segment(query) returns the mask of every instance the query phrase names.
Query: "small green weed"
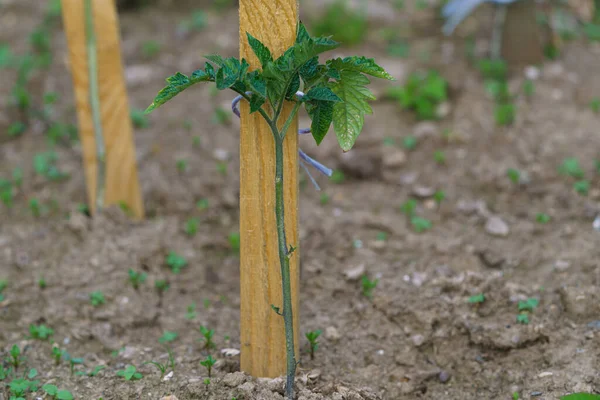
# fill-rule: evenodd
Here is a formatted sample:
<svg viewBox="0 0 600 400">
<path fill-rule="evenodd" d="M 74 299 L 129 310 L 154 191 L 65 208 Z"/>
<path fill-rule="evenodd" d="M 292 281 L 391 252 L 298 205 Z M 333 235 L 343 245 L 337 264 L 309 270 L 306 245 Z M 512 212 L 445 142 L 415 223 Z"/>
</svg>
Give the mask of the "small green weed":
<svg viewBox="0 0 600 400">
<path fill-rule="evenodd" d="M 178 336 L 177 332 L 165 331 L 158 341 L 162 344 L 174 342 Z"/>
<path fill-rule="evenodd" d="M 204 341 L 204 347 L 205 349 L 209 349 L 216 348 L 216 346 L 214 342 L 213 341 L 214 333 L 215 333 L 213 329 L 209 329 L 204 326 L 199 326 L 199 330 L 202 336 L 200 340 Z"/>
<path fill-rule="evenodd" d="M 54 360 L 56 366 L 58 366 L 63 356 L 63 352 L 58 346 L 54 345 L 52 348 L 52 357 Z"/>
<path fill-rule="evenodd" d="M 548 214 L 542 213 L 537 213 L 536 216 L 536 221 L 541 224 L 547 224 L 549 221 L 550 223 L 551 218 Z"/>
<path fill-rule="evenodd" d="M 74 397 L 73 397 L 72 393 L 66 390 L 61 390 L 56 386 L 51 384 L 47 384 L 42 386 L 42 388 L 47 395 L 52 399 L 61 400 L 73 400 Z"/>
<path fill-rule="evenodd" d="M 422 233 L 431 229 L 432 225 L 431 221 L 425 218 L 417 216 L 412 216 L 410 222 L 413 229 L 416 233 Z"/>
<path fill-rule="evenodd" d="M 124 370 L 120 370 L 116 372 L 116 375 L 123 378 L 128 381 L 130 381 L 139 380 L 143 378 L 143 375 L 139 372 L 137 372 L 137 370 L 135 366 L 131 365 L 127 365 L 125 369 Z"/>
<path fill-rule="evenodd" d="M 45 340 L 49 340 L 52 336 L 54 333 L 53 329 L 49 328 L 42 324 L 40 325 L 30 325 L 29 328 L 29 332 L 31 339 Z"/>
<path fill-rule="evenodd" d="M 595 113 L 596 113 L 600 112 L 600 98 L 596 97 L 597 98 L 592 99 L 589 105 L 590 109 Z"/>
<path fill-rule="evenodd" d="M 203 211 L 209 208 L 209 200 L 207 199 L 199 199 L 196 204 L 196 208 L 201 211 Z"/>
<path fill-rule="evenodd" d="M 417 118 L 423 120 L 433 120 L 438 119 L 437 112 L 437 106 L 448 98 L 448 83 L 437 71 L 430 71 L 426 74 L 420 73 L 414 73 L 409 76 L 406 84 L 402 86 L 391 87 L 387 92 L 387 96 L 396 100 L 402 108 L 413 110 L 417 114 Z"/>
<path fill-rule="evenodd" d="M 344 182 L 346 178 L 345 177 L 345 173 L 344 175 L 343 171 L 338 170 L 334 170 L 330 178 L 332 182 L 336 184 L 340 184 Z"/>
<path fill-rule="evenodd" d="M 409 151 L 410 151 L 414 150 L 417 146 L 418 142 L 417 138 L 415 136 L 409 135 L 410 136 L 405 136 L 402 140 L 402 144 L 403 148 Z"/>
<path fill-rule="evenodd" d="M 363 296 L 368 297 L 366 298 L 371 299 L 373 295 L 373 291 L 377 286 L 379 282 L 378 278 L 371 280 L 369 279 L 367 275 L 363 275 L 361 279 L 362 292 Z"/>
<path fill-rule="evenodd" d="M 186 311 L 185 318 L 188 320 L 192 320 L 196 318 L 197 316 L 196 307 L 196 303 L 191 303 L 193 304 L 188 305 L 186 309 Z"/>
<path fill-rule="evenodd" d="M 188 161 L 185 159 L 178 159 L 176 162 L 176 167 L 179 173 L 184 173 L 188 168 Z"/>
<path fill-rule="evenodd" d="M 11 366 L 16 370 L 21 366 L 24 360 L 24 359 L 21 354 L 21 351 L 18 345 L 14 344 L 11 348 L 9 352 L 9 356 L 8 361 Z"/>
<path fill-rule="evenodd" d="M 411 217 L 415 215 L 416 209 L 418 204 L 417 200 L 413 199 L 410 199 L 406 201 L 400 206 L 400 210 L 408 217 Z"/>
<path fill-rule="evenodd" d="M 514 122 L 516 113 L 516 107 L 514 103 L 499 103 L 501 104 L 496 104 L 494 112 L 496 124 L 499 126 L 504 126 L 512 124 Z"/>
<path fill-rule="evenodd" d="M 524 81 L 523 86 L 523 91 L 526 97 L 532 97 L 535 93 L 535 85 L 533 81 L 529 79 L 528 79 Z"/>
<path fill-rule="evenodd" d="M 574 190 L 581 195 L 586 196 L 588 195 L 590 188 L 590 182 L 586 180 L 582 180 L 575 182 L 573 185 Z"/>
<path fill-rule="evenodd" d="M 138 272 L 130 268 L 128 271 L 128 278 L 129 282 L 135 290 L 138 290 L 141 284 L 143 284 L 147 279 L 147 273 L 143 272 Z"/>
<path fill-rule="evenodd" d="M 436 150 L 433 155 L 434 160 L 438 165 L 442 165 L 446 163 L 446 156 L 444 151 L 440 150 Z"/>
<path fill-rule="evenodd" d="M 162 380 L 164 377 L 168 368 L 168 364 L 164 364 L 154 361 L 147 361 L 149 362 L 145 362 L 141 365 L 152 365 L 158 369 L 160 373 L 160 378 L 158 379 L 162 381 Z"/>
<path fill-rule="evenodd" d="M 576 179 L 584 179 L 584 172 L 580 165 L 578 159 L 571 157 L 565 159 L 558 169 L 559 173 L 565 175 L 569 176 Z"/>
<path fill-rule="evenodd" d="M 330 196 L 326 193 L 322 193 L 320 196 L 320 203 L 321 205 L 325 205 L 329 203 L 330 201 Z"/>
<path fill-rule="evenodd" d="M 182 269 L 188 265 L 188 263 L 186 259 L 175 252 L 171 250 L 166 257 L 165 261 L 166 265 L 170 268 L 173 273 L 178 274 L 180 273 Z"/>
<path fill-rule="evenodd" d="M 206 368 L 208 372 L 208 376 L 209 378 L 211 377 L 212 367 L 215 365 L 216 361 L 211 355 L 208 355 L 205 360 L 201 361 L 200 364 Z M 210 383 L 210 381 L 207 382 Z"/>
<path fill-rule="evenodd" d="M 508 168 L 506 174 L 510 181 L 514 184 L 518 184 L 520 180 L 521 174 L 522 173 L 518 170 L 513 168 Z"/>
<path fill-rule="evenodd" d="M 442 190 L 438 190 L 434 193 L 433 197 L 434 201 L 438 204 L 438 206 L 446 199 L 446 195 L 444 191 Z"/>
<path fill-rule="evenodd" d="M 318 341 L 317 341 L 322 332 L 321 330 L 314 330 L 316 331 L 311 331 L 306 333 L 305 335 L 309 343 L 310 348 L 309 346 L 310 356 L 311 360 L 314 360 L 314 356 L 316 351 L 317 350 L 319 345 Z"/>
<path fill-rule="evenodd" d="M 228 242 L 231 250 L 236 253 L 239 253 L 240 249 L 240 233 L 238 232 L 233 232 L 228 235 Z"/>
<path fill-rule="evenodd" d="M 84 362 L 83 358 L 79 358 L 73 357 L 66 351 L 63 351 L 63 359 L 67 361 L 68 361 L 71 375 L 75 375 L 75 366 L 78 365 L 82 365 Z"/>
<path fill-rule="evenodd" d="M 93 291 L 95 292 L 91 292 L 89 296 L 90 302 L 94 307 L 99 307 L 100 305 L 104 305 L 106 302 L 105 296 L 104 296 L 103 292 L 99 291 Z"/>
<path fill-rule="evenodd" d="M 142 43 L 142 47 L 141 51 L 143 56 L 147 58 L 152 58 L 156 56 L 160 52 L 161 48 L 161 46 L 159 42 L 153 40 L 149 40 Z"/>
<path fill-rule="evenodd" d="M 468 297 L 468 303 L 473 304 L 481 304 L 485 302 L 486 298 L 484 294 L 482 293 Z"/>
<path fill-rule="evenodd" d="M 44 277 L 40 277 L 40 279 L 38 281 L 38 287 L 43 290 L 44 289 L 47 287 L 47 283 Z"/>
<path fill-rule="evenodd" d="M 187 220 L 184 227 L 184 231 L 187 235 L 192 237 L 196 235 L 198 231 L 200 222 L 201 221 L 197 218 L 194 217 Z"/>
<path fill-rule="evenodd" d="M 161 279 L 163 280 L 156 280 L 155 283 L 155 288 L 159 294 L 159 296 L 162 296 L 170 286 L 170 285 L 167 280 Z"/>
</svg>

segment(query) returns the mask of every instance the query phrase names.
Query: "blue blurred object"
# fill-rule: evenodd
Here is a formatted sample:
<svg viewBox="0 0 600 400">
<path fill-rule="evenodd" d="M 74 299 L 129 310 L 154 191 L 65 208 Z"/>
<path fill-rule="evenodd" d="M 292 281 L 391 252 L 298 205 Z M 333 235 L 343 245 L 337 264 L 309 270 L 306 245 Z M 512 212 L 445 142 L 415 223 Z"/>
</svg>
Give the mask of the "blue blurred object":
<svg viewBox="0 0 600 400">
<path fill-rule="evenodd" d="M 491 43 L 491 55 L 492 59 L 498 59 L 500 55 L 502 30 L 506 16 L 506 6 L 520 0 L 450 0 L 442 9 L 442 16 L 447 20 L 442 29 L 444 35 L 451 35 L 457 26 L 478 6 L 484 3 L 490 3 L 496 5 L 496 12 L 494 20 Z"/>
<path fill-rule="evenodd" d="M 451 0 L 442 8 L 442 14 L 447 20 L 442 29 L 444 34 L 448 35 L 452 34 L 456 27 L 478 6 L 484 3 L 490 3 L 501 6 L 504 6 L 519 0 Z"/>
</svg>

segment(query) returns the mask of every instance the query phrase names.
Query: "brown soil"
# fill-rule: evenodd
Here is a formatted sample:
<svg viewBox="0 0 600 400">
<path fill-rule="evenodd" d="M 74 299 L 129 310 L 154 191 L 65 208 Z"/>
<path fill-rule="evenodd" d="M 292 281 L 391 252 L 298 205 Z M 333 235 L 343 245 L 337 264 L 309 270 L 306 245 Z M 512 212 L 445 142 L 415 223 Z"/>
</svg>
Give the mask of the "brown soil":
<svg viewBox="0 0 600 400">
<path fill-rule="evenodd" d="M 440 122 L 420 123 L 388 101 L 377 102 L 354 151 L 341 155 L 332 135 L 318 149 L 305 137 L 301 147 L 326 164 L 345 171 L 346 179 L 341 185 L 317 177 L 330 202 L 321 205 L 320 194 L 306 181 L 301 192 L 302 283 L 301 331 L 324 330 L 315 361 L 308 359 L 305 340 L 298 379 L 300 399 L 509 399 L 516 390 L 522 398 L 553 399 L 574 391 L 600 392 L 599 360 L 600 272 L 600 233 L 592 229 L 592 221 L 600 210 L 600 178 L 593 168 L 600 144 L 598 116 L 586 106 L 592 97 L 600 96 L 599 47 L 583 43 L 569 43 L 558 61 L 543 64 L 533 99 L 519 97 L 516 123 L 507 128 L 495 128 L 492 102 L 486 95 L 479 75 L 463 57 L 463 46 L 424 32 L 411 37 L 411 56 L 407 59 L 390 58 L 375 29 L 365 45 L 337 53 L 373 55 L 400 80 L 417 68 L 435 67 L 452 83 L 451 113 Z M 93 220 L 74 210 L 85 198 L 79 147 L 56 147 L 60 168 L 72 176 L 67 181 L 53 184 L 35 175 L 31 164 L 34 154 L 49 150 L 41 126 L 33 125 L 23 136 L 0 145 L 0 176 L 7 177 L 16 166 L 24 168 L 24 182 L 12 209 L 0 208 L 0 278 L 9 282 L 0 306 L 0 356 L 16 343 L 24 350 L 27 367 L 38 369 L 38 380 L 71 390 L 78 399 L 158 399 L 171 394 L 180 399 L 282 399 L 282 380 L 252 380 L 238 373 L 239 358 L 212 351 L 218 362 L 214 380 L 206 386 L 199 325 L 213 327 L 218 349 L 239 348 L 239 262 L 226 237 L 238 229 L 238 120 L 222 126 L 212 121 L 215 106 L 229 107 L 229 93 L 213 96 L 207 86 L 184 93 L 150 117 L 150 127 L 135 132 L 144 201 L 151 217 L 140 223 L 130 222 L 120 210 L 110 209 Z M 132 107 L 145 108 L 171 72 L 190 72 L 201 62 L 200 55 L 218 51 L 230 56 L 237 53 L 237 16 L 234 8 L 219 16 L 211 11 L 207 30 L 185 37 L 177 36 L 177 23 L 190 14 L 190 4 L 159 3 L 122 16 L 123 49 Z M 41 1 L 8 1 L 0 13 L 0 42 L 8 42 L 18 54 L 27 48 L 27 36 L 42 17 Z M 56 60 L 47 73 L 35 77 L 38 94 L 55 90 L 62 96 L 56 113 L 65 121 L 75 123 L 64 36 L 58 29 L 52 44 Z M 43 324 L 55 329 L 54 342 L 86 363 L 78 371 L 107 366 L 96 377 L 70 376 L 67 364 L 53 365 L 50 343 L 26 339 L 30 324 Z M 400 204 L 413 196 L 430 197 L 429 189 L 444 190 L 447 197 L 438 208 L 429 198 L 420 199 L 417 212 L 433 222 L 432 230 L 416 234 L 400 211 Z M 557 168 L 566 157 L 577 157 L 592 183 L 588 197 L 573 192 L 571 179 L 558 174 Z M 179 333 L 172 346 L 177 366 L 170 381 L 160 382 L 156 368 L 141 363 L 152 360 L 165 362 L 168 354 L 158 340 L 166 330 Z M 372 2 L 373 26 L 396 29 L 407 21 L 407 16 L 392 17 L 387 2 Z M 380 280 L 371 301 L 361 295 L 360 284 L 344 274 L 363 266 L 367 274 Z M 164 258 L 171 249 L 186 257 L 190 264 L 177 276 L 164 267 Z M 533 297 L 540 300 L 527 325 L 516 323 L 518 301 Z M 412 133 L 420 140 L 414 152 L 384 145 L 384 137 L 398 142 Z M 27 205 L 33 196 L 55 207 L 42 218 L 33 218 Z M 136 292 L 127 282 L 128 268 L 148 272 L 148 281 Z M 490 235 L 485 228 L 492 215 L 501 218 L 510 229 L 505 236 Z M 129 383 L 114 374 L 128 364 L 136 365 L 145 378 Z M 140 45 L 150 39 L 163 44 L 157 58 L 143 58 Z M 506 177 L 507 167 L 527 171 L 529 181 L 515 186 Z M 214 149 L 223 149 L 229 156 L 227 175 L 219 174 Z M 189 217 L 200 218 L 199 232 L 191 238 L 181 228 Z M 0 76 L 0 94 L 9 92 L 15 76 L 4 70 Z M 106 305 L 91 307 L 88 293 L 100 290 L 106 295 Z M 161 299 L 153 288 L 157 279 L 169 279 L 170 288 Z M 0 110 L 0 128 L 3 132 L 15 115 L 7 108 Z M 518 91 L 524 79 L 522 71 L 515 71 L 509 85 Z M 467 302 L 468 297 L 485 292 L 486 302 L 478 307 Z M 437 165 L 432 156 L 437 149 L 446 152 L 446 165 Z M 307 16 L 319 11 L 314 1 L 301 4 Z M 185 319 L 187 305 L 197 303 L 196 319 Z M 417 21 L 429 21 L 429 33 L 440 30 L 429 14 Z M 553 218 L 546 224 L 536 223 L 536 214 L 544 212 Z M 209 209 L 200 211 L 194 206 L 199 199 L 209 199 Z M 178 159 L 188 160 L 187 172 L 177 172 Z M 42 291 L 36 283 L 43 276 L 48 286 Z M 373 89 L 380 95 L 385 85 L 377 81 Z M 387 233 L 387 241 L 376 241 L 379 232 Z M 195 135 L 201 138 L 200 146 L 192 146 Z M 0 399 L 9 395 L 0 387 Z"/>
</svg>

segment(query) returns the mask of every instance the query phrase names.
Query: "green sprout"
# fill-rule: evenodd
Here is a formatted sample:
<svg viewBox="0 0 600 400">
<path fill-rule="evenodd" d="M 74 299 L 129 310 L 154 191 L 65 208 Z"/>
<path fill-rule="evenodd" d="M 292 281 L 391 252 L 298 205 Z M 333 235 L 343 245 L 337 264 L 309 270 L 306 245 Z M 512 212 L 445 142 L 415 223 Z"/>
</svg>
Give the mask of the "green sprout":
<svg viewBox="0 0 600 400">
<path fill-rule="evenodd" d="M 439 205 L 440 205 L 442 201 L 446 199 L 446 195 L 444 191 L 442 190 L 438 190 L 434 193 L 433 197 L 434 201 Z"/>
<path fill-rule="evenodd" d="M 201 137 L 199 136 L 194 136 L 192 139 L 192 145 L 197 148 L 201 146 Z"/>
<path fill-rule="evenodd" d="M 342 171 L 338 170 L 334 170 L 330 178 L 332 182 L 336 184 L 340 184 L 344 182 L 346 178 L 345 179 L 345 175 Z"/>
<path fill-rule="evenodd" d="M 42 324 L 43 325 L 30 325 L 29 328 L 29 332 L 31 339 L 45 340 L 49 340 L 52 336 L 54 333 L 53 329 L 49 328 L 46 326 Z"/>
<path fill-rule="evenodd" d="M 431 229 L 432 225 L 431 221 L 425 218 L 417 216 L 412 216 L 410 222 L 415 232 L 420 233 L 424 232 L 430 229 Z"/>
<path fill-rule="evenodd" d="M 418 203 L 415 199 L 410 199 L 406 201 L 400 206 L 400 210 L 408 217 L 412 217 L 415 214 Z"/>
<path fill-rule="evenodd" d="M 542 213 L 537 213 L 536 216 L 536 221 L 541 224 L 545 224 L 549 222 L 550 222 L 551 218 L 548 214 Z"/>
<path fill-rule="evenodd" d="M 521 174 L 522 173 L 518 170 L 513 168 L 508 168 L 506 174 L 509 179 L 514 184 L 518 184 L 520 180 Z"/>
<path fill-rule="evenodd" d="M 376 239 L 378 241 L 386 241 L 388 238 L 388 236 L 386 232 L 379 231 L 381 232 L 377 232 Z"/>
<path fill-rule="evenodd" d="M 99 291 L 93 291 L 95 292 L 91 292 L 89 296 L 90 302 L 92 306 L 97 307 L 106 303 L 106 300 L 104 295 L 103 292 Z"/>
<path fill-rule="evenodd" d="M 47 384 L 42 386 L 42 388 L 47 395 L 52 399 L 61 400 L 73 400 L 74 397 L 73 397 L 72 393 L 66 390 L 59 390 L 57 386 L 51 384 Z"/>
<path fill-rule="evenodd" d="M 485 302 L 486 298 L 484 294 L 483 293 L 479 293 L 481 294 L 474 295 L 468 298 L 468 303 L 473 304 L 481 304 Z"/>
<path fill-rule="evenodd" d="M 519 313 L 518 315 L 517 313 L 516 319 L 517 323 L 526 325 L 530 322 L 528 314 L 524 313 Z"/>
<path fill-rule="evenodd" d="M 55 344 L 52 348 L 52 357 L 54 360 L 56 366 L 58 366 L 63 356 L 63 351 L 56 345 Z"/>
<path fill-rule="evenodd" d="M 141 365 L 152 365 L 158 369 L 160 373 L 160 378 L 158 379 L 162 381 L 162 380 L 164 377 L 168 368 L 168 364 L 164 364 L 154 361 L 149 361 L 145 362 Z"/>
<path fill-rule="evenodd" d="M 211 305 L 211 303 L 210 299 L 206 298 L 204 298 L 203 301 L 203 306 L 205 309 L 209 309 Z"/>
<path fill-rule="evenodd" d="M 362 291 L 363 296 L 368 297 L 366 298 L 371 299 L 373 294 L 373 291 L 377 286 L 379 282 L 379 279 L 370 280 L 367 275 L 363 275 L 361 279 Z"/>
<path fill-rule="evenodd" d="M 27 127 L 23 122 L 17 121 L 9 125 L 6 132 L 9 137 L 14 138 L 21 136 L 25 131 Z"/>
<path fill-rule="evenodd" d="M 228 242 L 230 247 L 233 252 L 239 253 L 240 249 L 240 233 L 238 232 L 233 232 L 228 235 Z"/>
<path fill-rule="evenodd" d="M 442 165 L 446 163 L 446 157 L 445 153 L 441 150 L 436 150 L 433 155 L 434 160 L 437 164 Z"/>
<path fill-rule="evenodd" d="M 309 343 L 310 348 L 309 346 L 310 356 L 311 360 L 314 360 L 314 355 L 316 351 L 318 348 L 319 344 L 317 340 L 323 331 L 319 330 L 314 330 L 316 331 L 311 331 L 306 333 L 305 335 Z"/>
<path fill-rule="evenodd" d="M 205 341 L 204 342 L 204 348 L 207 349 L 216 348 L 216 346 L 213 340 L 214 333 L 215 333 L 213 329 L 209 329 L 204 326 L 199 326 L 199 330 L 202 336 L 201 340 Z"/>
<path fill-rule="evenodd" d="M 162 296 L 170 286 L 170 285 L 167 280 L 163 280 L 165 279 L 161 280 L 156 280 L 155 283 L 155 288 L 159 294 L 159 296 Z"/>
<path fill-rule="evenodd" d="M 411 151 L 415 149 L 418 143 L 417 137 L 410 135 L 409 136 L 405 136 L 402 140 L 402 144 L 405 150 Z"/>
<path fill-rule="evenodd" d="M 165 331 L 158 341 L 162 344 L 173 342 L 178 336 L 177 332 Z"/>
<path fill-rule="evenodd" d="M 217 171 L 220 175 L 225 176 L 227 176 L 227 173 L 228 165 L 226 161 L 220 161 L 216 163 Z"/>
<path fill-rule="evenodd" d="M 196 303 L 191 303 L 193 304 L 188 305 L 186 309 L 186 311 L 185 318 L 188 320 L 192 320 L 196 318 L 197 317 L 196 308 Z"/>
<path fill-rule="evenodd" d="M 578 193 L 584 196 L 587 196 L 589 192 L 590 188 L 590 182 L 586 180 L 582 180 L 575 182 L 573 185 L 574 190 Z"/>
<path fill-rule="evenodd" d="M 522 300 L 518 302 L 518 311 L 520 312 L 524 311 L 531 312 L 539 305 L 539 300 L 535 298 L 529 298 L 526 300 Z"/>
<path fill-rule="evenodd" d="M 523 91 L 526 97 L 531 97 L 534 95 L 535 91 L 535 86 L 533 81 L 529 79 L 526 79 L 523 84 Z"/>
<path fill-rule="evenodd" d="M 143 378 L 143 375 L 139 372 L 137 372 L 137 370 L 135 366 L 131 365 L 127 365 L 125 369 L 123 370 L 117 370 L 116 375 L 123 378 L 128 381 L 130 381 L 139 380 Z"/>
<path fill-rule="evenodd" d="M 188 167 L 188 161 L 184 159 L 180 159 L 176 161 L 176 167 L 179 173 L 182 173 L 186 171 Z"/>
<path fill-rule="evenodd" d="M 0 302 L 3 301 L 5 297 L 4 298 L 3 292 L 6 288 L 8 286 L 8 282 L 5 280 L 1 280 L 0 278 Z"/>
<path fill-rule="evenodd" d="M 325 205 L 329 203 L 330 199 L 330 196 L 327 194 L 326 193 L 322 193 L 320 197 L 320 203 L 321 205 Z"/>
<path fill-rule="evenodd" d="M 596 113 L 600 112 L 600 98 L 596 97 L 592 99 L 589 105 L 590 109 L 595 113 Z"/>
<path fill-rule="evenodd" d="M 200 199 L 196 204 L 196 208 L 199 210 L 203 211 L 209 208 L 209 203 L 208 199 Z"/>
<path fill-rule="evenodd" d="M 195 236 L 198 231 L 200 222 L 201 221 L 197 218 L 191 218 L 186 221 L 184 228 L 184 232 L 189 236 Z"/>
<path fill-rule="evenodd" d="M 9 352 L 9 358 L 8 360 L 10 364 L 16 371 L 22 363 L 23 362 L 23 358 L 21 355 L 21 351 L 19 347 L 15 343 L 11 348 Z"/>
<path fill-rule="evenodd" d="M 47 287 L 47 283 L 44 277 L 42 275 L 38 281 L 38 287 L 43 290 L 44 289 Z"/>
<path fill-rule="evenodd" d="M 166 257 L 165 261 L 166 265 L 170 268 L 173 273 L 178 274 L 180 273 L 182 269 L 188 265 L 188 263 L 186 259 L 175 252 L 171 250 Z"/>
<path fill-rule="evenodd" d="M 398 101 L 399 105 L 404 109 L 414 110 L 419 120 L 433 120 L 438 119 L 438 113 L 437 109 L 440 104 L 447 100 L 448 96 L 448 82 L 436 71 L 433 70 L 426 73 L 417 72 L 410 74 L 405 85 L 388 88 L 387 96 Z"/>
<path fill-rule="evenodd" d="M 212 367 L 215 365 L 216 361 L 211 355 L 208 355 L 205 360 L 201 361 L 200 364 L 206 368 L 208 372 L 208 376 L 209 378 L 211 377 Z M 209 381 L 208 381 L 209 383 L 211 382 Z"/>
<path fill-rule="evenodd" d="M 569 176 L 576 179 L 584 179 L 584 172 L 580 165 L 578 160 L 575 158 L 566 158 L 563 162 L 558 169 L 559 173 Z"/>
<path fill-rule="evenodd" d="M 147 273 L 143 272 L 138 272 L 130 268 L 128 271 L 128 278 L 129 282 L 136 291 L 139 289 L 140 285 L 146 281 L 147 279 Z"/>
<path fill-rule="evenodd" d="M 99 373 L 101 371 L 107 367 L 103 365 L 98 365 L 94 367 L 87 375 L 91 377 L 97 376 Z"/>
<path fill-rule="evenodd" d="M 70 374 L 74 376 L 75 370 L 75 366 L 78 365 L 82 365 L 84 362 L 83 358 L 75 358 L 70 355 L 67 351 L 63 351 L 63 358 L 67 361 L 69 362 Z"/>
</svg>

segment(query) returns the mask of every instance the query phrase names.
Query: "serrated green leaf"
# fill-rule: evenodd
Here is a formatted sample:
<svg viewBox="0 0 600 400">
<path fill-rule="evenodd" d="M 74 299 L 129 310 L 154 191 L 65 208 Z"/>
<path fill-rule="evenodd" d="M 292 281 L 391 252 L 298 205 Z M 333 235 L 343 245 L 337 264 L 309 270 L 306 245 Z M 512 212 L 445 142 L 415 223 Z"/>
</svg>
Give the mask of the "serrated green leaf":
<svg viewBox="0 0 600 400">
<path fill-rule="evenodd" d="M 285 98 L 289 100 L 291 100 L 294 96 L 298 90 L 300 86 L 300 78 L 298 73 L 297 73 L 293 75 L 293 76 L 288 87 Z"/>
<path fill-rule="evenodd" d="M 318 146 L 320 144 L 328 132 L 332 122 L 333 118 L 334 102 L 330 101 L 315 101 L 310 103 L 306 103 L 305 107 L 311 119 L 311 132 L 313 137 Z"/>
<path fill-rule="evenodd" d="M 47 394 L 51 396 L 55 396 L 57 394 L 58 390 L 57 386 L 50 384 L 45 384 L 47 385 L 43 385 L 42 388 Z"/>
<path fill-rule="evenodd" d="M 345 70 L 359 72 L 375 77 L 390 80 L 396 80 L 380 66 L 375 61 L 373 58 L 367 58 L 363 56 L 352 56 L 354 57 L 339 58 L 327 61 L 327 66 L 332 69 L 340 71 Z"/>
<path fill-rule="evenodd" d="M 73 400 L 73 396 L 70 391 L 64 390 L 59 390 L 57 393 L 56 398 L 59 400 Z"/>
<path fill-rule="evenodd" d="M 302 22 L 299 22 L 297 28 L 296 43 L 301 43 L 301 42 L 309 40 L 311 38 L 305 26 Z"/>
<path fill-rule="evenodd" d="M 271 62 L 273 59 L 270 51 L 264 44 L 247 32 L 247 36 L 249 44 L 255 54 L 263 67 L 269 62 Z"/>
<path fill-rule="evenodd" d="M 312 87 L 306 94 L 305 97 L 306 101 L 315 100 L 330 102 L 340 102 L 342 101 L 332 90 L 324 86 Z"/>
<path fill-rule="evenodd" d="M 253 71 L 247 74 L 246 81 L 251 90 L 256 94 L 263 98 L 266 98 L 267 92 L 266 87 L 266 83 L 262 76 L 260 75 L 259 71 Z"/>
<path fill-rule="evenodd" d="M 217 72 L 215 82 L 218 89 L 222 90 L 226 89 L 230 87 L 235 83 L 237 79 L 237 75 L 232 72 L 225 67 L 221 67 Z"/>
<path fill-rule="evenodd" d="M 218 66 L 221 67 L 225 64 L 225 61 L 222 56 L 218 55 L 205 55 L 205 58 L 209 60 Z"/>
<path fill-rule="evenodd" d="M 179 72 L 174 75 L 167 78 L 166 80 L 168 85 L 159 91 L 153 102 L 145 111 L 146 114 L 151 112 L 183 91 L 194 84 L 205 81 L 211 80 L 210 74 L 206 73 L 202 75 L 199 71 L 201 70 L 196 70 L 191 78 Z"/>
<path fill-rule="evenodd" d="M 251 114 L 259 110 L 265 102 L 267 98 L 254 95 L 250 98 L 250 112 Z"/>
<path fill-rule="evenodd" d="M 370 83 L 369 79 L 359 72 L 350 70 L 342 70 L 340 73 L 341 79 L 330 84 L 331 89 L 343 102 L 334 103 L 333 118 L 334 130 L 338 139 L 339 144 L 344 151 L 350 150 L 353 146 L 364 125 L 364 115 L 372 113 L 372 109 L 368 103 L 368 100 L 374 100 L 375 96 L 364 86 Z"/>
</svg>

